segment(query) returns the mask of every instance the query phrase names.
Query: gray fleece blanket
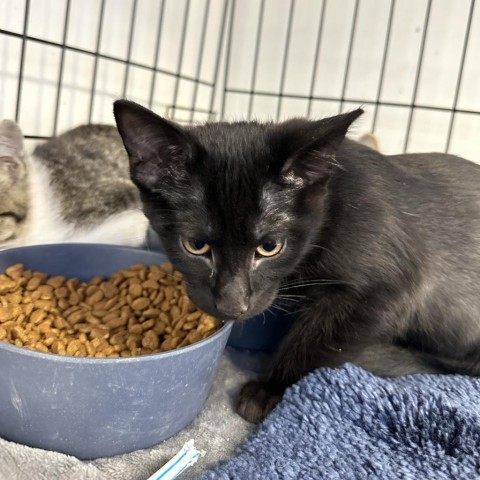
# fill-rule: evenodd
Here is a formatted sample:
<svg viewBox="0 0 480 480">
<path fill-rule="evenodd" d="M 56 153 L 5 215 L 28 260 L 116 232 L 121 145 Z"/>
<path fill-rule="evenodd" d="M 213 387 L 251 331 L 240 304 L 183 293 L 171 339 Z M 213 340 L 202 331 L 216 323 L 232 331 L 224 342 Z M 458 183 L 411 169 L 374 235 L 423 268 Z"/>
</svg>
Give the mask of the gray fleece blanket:
<svg viewBox="0 0 480 480">
<path fill-rule="evenodd" d="M 0 480 L 145 480 L 177 453 L 187 440 L 194 438 L 196 448 L 206 451 L 206 455 L 193 466 L 182 474 L 179 480 L 193 479 L 201 472 L 216 465 L 219 461 L 228 458 L 252 431 L 253 426 L 234 413 L 232 405 L 239 388 L 252 375 L 237 367 L 226 353 L 223 358 L 204 408 L 191 425 L 172 438 L 152 448 L 110 458 L 99 459 L 94 461 L 81 461 L 76 458 L 59 453 L 41 450 L 13 443 L 0 438 Z"/>
</svg>

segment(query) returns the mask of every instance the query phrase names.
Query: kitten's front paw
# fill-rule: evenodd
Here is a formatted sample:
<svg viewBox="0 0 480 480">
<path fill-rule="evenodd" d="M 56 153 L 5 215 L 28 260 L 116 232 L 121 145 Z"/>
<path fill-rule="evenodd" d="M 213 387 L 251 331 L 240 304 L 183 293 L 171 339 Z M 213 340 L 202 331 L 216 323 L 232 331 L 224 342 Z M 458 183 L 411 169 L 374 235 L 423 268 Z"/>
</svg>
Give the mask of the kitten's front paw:
<svg viewBox="0 0 480 480">
<path fill-rule="evenodd" d="M 282 396 L 270 392 L 264 382 L 254 381 L 250 381 L 244 385 L 239 395 L 239 399 L 237 405 L 237 413 L 245 419 L 250 422 L 258 424 L 270 413 L 281 400 Z"/>
</svg>

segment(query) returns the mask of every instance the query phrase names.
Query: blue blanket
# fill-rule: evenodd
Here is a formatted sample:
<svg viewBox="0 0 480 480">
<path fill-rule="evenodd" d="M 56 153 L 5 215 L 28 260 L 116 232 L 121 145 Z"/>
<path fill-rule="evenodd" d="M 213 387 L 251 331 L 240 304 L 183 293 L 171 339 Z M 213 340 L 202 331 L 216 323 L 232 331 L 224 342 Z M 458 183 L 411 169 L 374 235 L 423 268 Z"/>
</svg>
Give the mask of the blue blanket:
<svg viewBox="0 0 480 480">
<path fill-rule="evenodd" d="M 236 455 L 216 468 L 199 476 L 197 480 L 218 479 L 261 480 L 276 479 L 314 480 L 385 479 L 439 480 L 446 479 L 480 479 L 480 379 L 456 375 L 416 375 L 391 379 L 379 378 L 353 365 L 347 365 L 337 369 L 319 369 L 306 377 L 287 391 L 282 402 L 260 426 L 256 432 L 239 450 Z"/>
</svg>

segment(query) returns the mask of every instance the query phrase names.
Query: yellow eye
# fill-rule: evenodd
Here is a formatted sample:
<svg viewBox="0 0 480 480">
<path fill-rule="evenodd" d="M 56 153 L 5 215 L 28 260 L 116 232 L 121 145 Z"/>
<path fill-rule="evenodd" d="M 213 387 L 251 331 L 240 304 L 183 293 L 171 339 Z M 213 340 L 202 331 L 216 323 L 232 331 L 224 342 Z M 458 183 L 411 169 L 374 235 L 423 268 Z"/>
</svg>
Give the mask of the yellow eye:
<svg viewBox="0 0 480 480">
<path fill-rule="evenodd" d="M 194 255 L 204 255 L 210 251 L 210 247 L 205 241 L 198 239 L 182 239 L 183 246 L 188 252 Z"/>
<path fill-rule="evenodd" d="M 256 252 L 260 255 L 265 257 L 269 257 L 273 256 L 277 254 L 282 250 L 283 244 L 279 242 L 272 241 L 268 241 L 263 243 L 256 248 Z"/>
</svg>

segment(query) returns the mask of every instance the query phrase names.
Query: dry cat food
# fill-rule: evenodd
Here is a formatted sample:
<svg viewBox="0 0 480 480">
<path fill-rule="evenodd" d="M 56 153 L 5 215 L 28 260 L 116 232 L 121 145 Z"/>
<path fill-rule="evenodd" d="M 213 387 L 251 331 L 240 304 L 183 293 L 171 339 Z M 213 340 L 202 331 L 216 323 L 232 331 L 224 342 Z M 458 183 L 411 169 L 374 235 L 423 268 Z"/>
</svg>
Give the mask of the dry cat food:
<svg viewBox="0 0 480 480">
<path fill-rule="evenodd" d="M 16 264 L 6 269 L 5 273 L 0 275 L 0 340 L 39 351 L 83 357 L 125 357 L 157 353 L 185 346 L 203 339 L 215 332 L 220 326 L 220 322 L 196 308 L 187 296 L 181 273 L 174 270 L 170 263 L 159 266 L 134 265 L 129 269 L 118 271 L 108 279 L 98 276 L 93 278 L 87 283 L 61 276 L 53 276 L 25 269 L 22 264 Z"/>
</svg>

